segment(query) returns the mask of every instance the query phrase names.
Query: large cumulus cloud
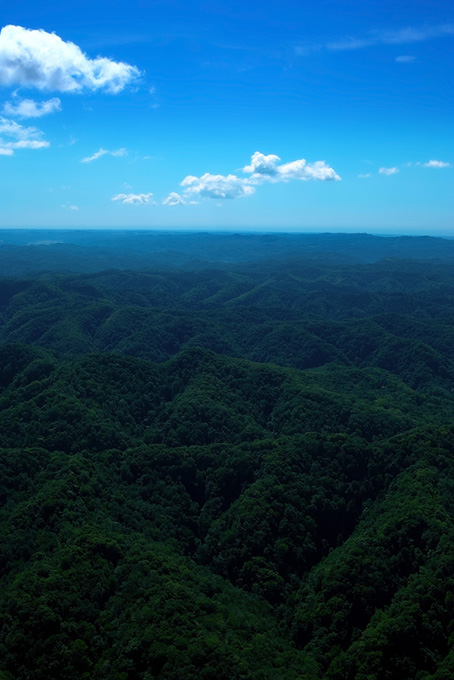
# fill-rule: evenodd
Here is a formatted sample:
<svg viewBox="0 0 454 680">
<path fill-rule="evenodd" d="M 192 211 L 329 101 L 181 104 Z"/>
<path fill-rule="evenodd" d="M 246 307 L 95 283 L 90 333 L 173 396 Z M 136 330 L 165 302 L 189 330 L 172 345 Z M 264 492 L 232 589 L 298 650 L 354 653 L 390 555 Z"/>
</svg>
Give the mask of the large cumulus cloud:
<svg viewBox="0 0 454 680">
<path fill-rule="evenodd" d="M 26 29 L 20 26 L 8 25 L 0 31 L 0 85 L 33 87 L 42 90 L 49 90 L 63 92 L 77 92 L 102 90 L 115 94 L 123 90 L 126 86 L 139 77 L 140 73 L 136 67 L 123 62 L 117 62 L 104 57 L 89 58 L 78 46 L 71 42 L 63 41 L 58 35 L 41 30 Z"/>
</svg>

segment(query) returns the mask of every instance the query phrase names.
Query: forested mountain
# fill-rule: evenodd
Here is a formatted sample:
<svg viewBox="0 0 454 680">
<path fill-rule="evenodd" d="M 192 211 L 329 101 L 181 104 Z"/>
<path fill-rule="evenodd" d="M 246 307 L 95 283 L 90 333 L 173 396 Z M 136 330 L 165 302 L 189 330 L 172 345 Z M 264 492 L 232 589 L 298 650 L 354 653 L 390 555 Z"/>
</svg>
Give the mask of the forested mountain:
<svg viewBox="0 0 454 680">
<path fill-rule="evenodd" d="M 290 255 L 284 238 L 276 258 L 240 258 L 218 238 L 227 255 L 221 264 L 94 270 L 92 264 L 73 273 L 34 262 L 35 274 L 26 275 L 22 259 L 8 265 L 18 274 L 0 279 L 0 579 L 0 680 L 277 680 L 449 680 L 454 674 L 454 270 L 446 259 L 366 258 L 363 235 L 348 261 L 337 237 L 324 236 L 328 257 Z M 419 242 L 408 239 L 407 251 L 419 252 Z"/>
</svg>

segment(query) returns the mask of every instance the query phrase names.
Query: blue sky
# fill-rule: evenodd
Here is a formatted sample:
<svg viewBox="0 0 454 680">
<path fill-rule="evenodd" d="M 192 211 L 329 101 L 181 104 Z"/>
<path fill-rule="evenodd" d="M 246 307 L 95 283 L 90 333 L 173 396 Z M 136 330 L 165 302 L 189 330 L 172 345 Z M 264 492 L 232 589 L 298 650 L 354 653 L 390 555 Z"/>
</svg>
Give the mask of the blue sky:
<svg viewBox="0 0 454 680">
<path fill-rule="evenodd" d="M 235 0 L 202 2 L 117 0 L 37 3 L 19 0 L 2 4 L 2 30 L 0 36 L 0 227 L 110 227 L 248 229 L 296 231 L 367 231 L 373 233 L 420 233 L 454 236 L 454 12 L 451 2 L 319 1 L 271 0 L 265 3 Z"/>
</svg>

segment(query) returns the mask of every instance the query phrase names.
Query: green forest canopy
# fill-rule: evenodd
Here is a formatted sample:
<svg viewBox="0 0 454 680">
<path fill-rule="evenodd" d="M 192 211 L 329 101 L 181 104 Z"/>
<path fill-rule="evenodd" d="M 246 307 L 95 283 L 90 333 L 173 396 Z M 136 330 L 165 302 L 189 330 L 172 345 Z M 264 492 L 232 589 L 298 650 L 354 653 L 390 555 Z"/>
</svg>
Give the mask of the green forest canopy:
<svg viewBox="0 0 454 680">
<path fill-rule="evenodd" d="M 173 269 L 115 270 L 86 273 L 40 273 L 1 279 L 0 416 L 1 433 L 0 478 L 0 678 L 4 680 L 180 680 L 184 679 L 313 680 L 446 680 L 454 674 L 454 382 L 453 271 L 443 261 L 391 260 L 360 264 L 297 259 L 186 270 Z"/>
</svg>

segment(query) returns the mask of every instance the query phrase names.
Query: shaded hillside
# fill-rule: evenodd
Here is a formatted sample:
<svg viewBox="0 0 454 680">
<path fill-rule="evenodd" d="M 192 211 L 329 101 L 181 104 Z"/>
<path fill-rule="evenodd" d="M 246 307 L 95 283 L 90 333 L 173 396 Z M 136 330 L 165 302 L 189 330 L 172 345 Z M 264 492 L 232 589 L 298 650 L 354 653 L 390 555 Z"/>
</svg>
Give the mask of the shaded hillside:
<svg viewBox="0 0 454 680">
<path fill-rule="evenodd" d="M 378 610 L 415 597 L 407 582 L 427 572 L 426 588 L 438 587 L 433 553 L 450 560 L 449 545 L 441 539 L 452 530 L 451 463 L 445 448 L 454 435 L 436 424 L 452 418 L 452 403 L 416 393 L 381 369 L 348 369 L 337 367 L 302 372 L 240 361 L 197 350 L 185 352 L 166 364 L 99 354 L 63 363 L 41 350 L 7 345 L 2 351 L 1 397 L 2 459 L 3 572 L 5 576 L 2 599 L 4 669 L 19 677 L 118 677 L 129 668 L 135 677 L 177 678 L 183 667 L 190 678 L 203 668 L 205 678 L 275 677 L 284 667 L 288 678 L 306 668 L 313 679 L 328 668 L 371 668 L 367 650 Z M 430 628 L 444 625 L 444 609 L 430 618 Z M 441 640 L 436 649 L 441 661 L 449 650 Z M 55 670 L 34 667 L 38 658 L 45 659 Z M 34 640 L 23 655 L 23 634 Z M 415 604 L 406 616 L 417 626 Z M 433 651 L 429 633 L 422 634 L 429 651 Z M 424 669 L 433 670 L 434 663 L 424 660 Z M 263 644 L 268 652 L 258 659 Z M 144 608 L 136 611 L 138 597 Z"/>
</svg>

